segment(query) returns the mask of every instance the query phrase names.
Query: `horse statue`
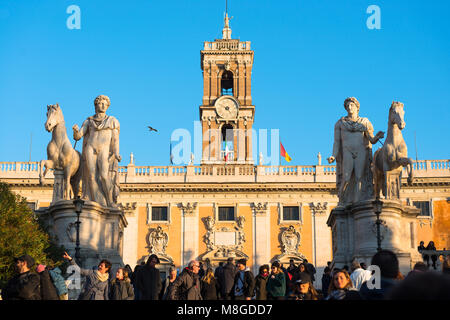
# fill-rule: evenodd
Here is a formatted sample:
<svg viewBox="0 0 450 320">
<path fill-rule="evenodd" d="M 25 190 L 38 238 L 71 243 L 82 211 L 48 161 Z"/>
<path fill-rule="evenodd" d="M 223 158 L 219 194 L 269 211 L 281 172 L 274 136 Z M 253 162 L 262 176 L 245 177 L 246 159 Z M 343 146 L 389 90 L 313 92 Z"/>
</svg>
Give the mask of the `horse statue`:
<svg viewBox="0 0 450 320">
<path fill-rule="evenodd" d="M 393 101 L 389 110 L 388 127 L 387 136 L 384 145 L 375 152 L 372 169 L 373 171 L 375 195 L 378 199 L 381 189 L 386 199 L 399 199 L 400 195 L 401 179 L 401 175 L 403 167 L 407 167 L 408 176 L 407 181 L 410 186 L 413 180 L 413 163 L 412 159 L 407 157 L 407 147 L 401 131 L 405 128 L 403 103 Z"/>
<path fill-rule="evenodd" d="M 45 128 L 48 132 L 52 132 L 52 138 L 47 147 L 47 156 L 48 160 L 42 160 L 40 163 L 40 169 L 39 176 L 41 185 L 45 182 L 45 176 L 49 169 L 59 170 L 63 171 L 62 198 L 69 201 L 71 191 L 74 198 L 79 194 L 79 188 L 81 177 L 81 154 L 73 148 L 70 141 L 67 136 L 65 123 L 62 111 L 58 104 L 53 105 L 47 105 L 47 120 L 45 124 Z"/>
</svg>

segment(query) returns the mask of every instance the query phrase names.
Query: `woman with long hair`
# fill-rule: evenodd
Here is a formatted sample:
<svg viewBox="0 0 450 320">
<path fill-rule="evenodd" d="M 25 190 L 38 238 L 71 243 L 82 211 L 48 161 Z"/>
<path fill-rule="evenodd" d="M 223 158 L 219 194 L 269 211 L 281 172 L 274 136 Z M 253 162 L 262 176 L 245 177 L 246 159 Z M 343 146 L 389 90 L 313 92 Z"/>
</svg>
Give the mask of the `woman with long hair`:
<svg viewBox="0 0 450 320">
<path fill-rule="evenodd" d="M 205 300 L 217 300 L 217 292 L 219 291 L 218 284 L 218 283 L 215 278 L 213 270 L 211 267 L 208 267 L 206 271 L 204 276 L 201 279 L 201 295 L 204 301 Z"/>
<path fill-rule="evenodd" d="M 359 293 L 353 286 L 350 276 L 346 270 L 342 269 L 335 272 L 332 279 L 329 289 L 327 298 L 324 300 L 361 300 L 361 297 Z"/>
<path fill-rule="evenodd" d="M 281 268 L 281 264 L 276 260 L 271 267 L 271 273 L 267 282 L 266 288 L 268 296 L 268 300 L 284 300 L 286 293 L 286 284 L 285 275 Z"/>
<path fill-rule="evenodd" d="M 318 293 L 315 289 L 313 285 L 312 280 L 310 276 L 307 272 L 302 272 L 299 274 L 299 278 L 296 282 L 296 285 L 293 292 L 289 297 L 289 300 L 319 300 L 319 295 Z"/>
<path fill-rule="evenodd" d="M 109 288 L 109 300 L 134 300 L 134 290 L 128 275 L 128 271 L 124 268 L 119 268 L 116 273 L 116 277 L 111 282 Z"/>
</svg>

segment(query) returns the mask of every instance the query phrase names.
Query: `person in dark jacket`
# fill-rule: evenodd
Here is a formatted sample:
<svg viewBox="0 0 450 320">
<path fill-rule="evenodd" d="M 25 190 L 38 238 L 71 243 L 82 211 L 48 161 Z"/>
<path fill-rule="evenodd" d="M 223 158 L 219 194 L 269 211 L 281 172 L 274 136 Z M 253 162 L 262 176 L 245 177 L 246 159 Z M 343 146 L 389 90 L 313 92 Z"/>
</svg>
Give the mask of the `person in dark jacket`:
<svg viewBox="0 0 450 320">
<path fill-rule="evenodd" d="M 138 287 L 137 279 L 139 278 L 140 273 L 145 266 L 145 262 L 143 261 L 142 260 L 141 264 L 135 266 L 134 271 L 131 275 L 129 275 L 131 282 L 132 286 L 133 285 L 135 297 L 135 300 L 141 300 L 141 295 L 140 291 Z"/>
<path fill-rule="evenodd" d="M 189 264 L 176 279 L 173 286 L 174 286 L 173 291 L 172 289 L 170 300 L 202 300 L 200 284 L 200 280 L 198 274 L 200 267 L 199 262 L 195 260 L 191 260 Z"/>
<path fill-rule="evenodd" d="M 164 283 L 161 298 L 161 300 L 169 300 L 172 295 L 172 291 L 174 287 L 173 285 L 177 277 L 177 271 L 175 267 L 171 265 L 168 272 L 169 274 Z"/>
<path fill-rule="evenodd" d="M 445 274 L 450 275 L 450 255 L 447 255 L 444 259 L 444 261 L 442 267 L 442 272 Z"/>
<path fill-rule="evenodd" d="M 237 273 L 236 273 L 232 290 L 232 294 L 233 300 L 250 300 L 254 294 L 254 286 L 255 286 L 253 273 L 250 270 L 246 265 L 246 259 L 241 259 L 237 261 Z"/>
<path fill-rule="evenodd" d="M 328 294 L 325 300 L 361 300 L 361 297 L 358 291 L 354 288 L 348 272 L 344 269 L 343 269 L 333 274 L 333 276 L 328 292 Z"/>
<path fill-rule="evenodd" d="M 303 263 L 304 262 L 306 266 L 306 268 L 308 272 L 311 277 L 313 283 L 315 280 L 315 278 L 316 270 L 313 264 L 309 263 L 307 259 L 304 259 Z"/>
<path fill-rule="evenodd" d="M 284 300 L 286 293 L 286 280 L 285 275 L 281 268 L 281 264 L 276 260 L 271 267 L 271 273 L 267 282 L 266 288 L 268 295 L 268 300 Z"/>
<path fill-rule="evenodd" d="M 258 275 L 255 278 L 255 299 L 258 300 L 267 300 L 267 292 L 266 287 L 269 275 L 269 265 L 263 265 L 261 266 L 260 266 Z"/>
<path fill-rule="evenodd" d="M 59 300 L 59 297 L 57 293 L 56 287 L 55 287 L 51 278 L 48 270 L 45 265 L 39 264 L 36 268 L 36 272 L 37 272 L 40 278 L 40 280 L 41 300 Z"/>
<path fill-rule="evenodd" d="M 205 300 L 217 300 L 217 294 L 220 289 L 218 282 L 215 278 L 214 275 L 212 268 L 208 268 L 206 271 L 205 275 L 201 279 L 201 295 L 204 301 Z"/>
<path fill-rule="evenodd" d="M 112 265 L 107 259 L 101 260 L 96 270 L 90 269 L 84 269 L 80 268 L 72 258 L 65 252 L 63 258 L 69 260 L 70 264 L 76 266 L 80 269 L 80 275 L 86 277 L 85 283 L 77 300 L 109 300 L 109 294 L 108 296 L 109 288 L 109 273 Z"/>
<path fill-rule="evenodd" d="M 329 289 L 332 278 L 331 274 L 331 270 L 328 266 L 324 268 L 324 273 L 322 276 L 322 280 L 321 278 L 322 284 L 322 293 L 324 298 L 326 298 L 328 295 L 328 289 Z"/>
<path fill-rule="evenodd" d="M 218 279 L 221 277 L 223 270 L 224 263 L 223 262 L 219 262 L 219 266 L 215 269 L 214 274 L 215 278 Z"/>
<path fill-rule="evenodd" d="M 149 257 L 145 266 L 140 270 L 136 280 L 137 280 L 137 285 L 141 295 L 140 300 L 158 300 L 162 287 L 162 283 L 159 270 L 155 266 L 160 263 L 159 259 L 155 254 L 149 255 Z"/>
<path fill-rule="evenodd" d="M 128 271 L 124 268 L 119 268 L 116 273 L 116 277 L 111 282 L 109 288 L 109 300 L 134 300 L 134 290 L 128 275 Z"/>
<path fill-rule="evenodd" d="M 232 258 L 228 258 L 227 262 L 223 268 L 222 274 L 220 275 L 219 282 L 221 290 L 221 296 L 223 300 L 231 300 L 232 298 L 232 290 L 236 273 L 236 268 L 234 264 L 234 259 Z"/>
<path fill-rule="evenodd" d="M 391 289 L 399 282 L 399 262 L 396 254 L 391 251 L 387 250 L 381 250 L 373 256 L 371 261 L 371 265 L 375 265 L 379 267 L 381 275 L 380 284 L 380 288 L 370 288 L 367 281 L 363 283 L 360 289 L 360 293 L 363 299 L 368 300 L 383 300 Z"/>
<path fill-rule="evenodd" d="M 419 272 L 409 275 L 390 290 L 384 299 L 387 300 L 399 300 L 422 301 L 434 301 L 438 300 L 443 301 L 450 301 L 450 277 L 449 275 L 436 272 L 431 272 L 428 271 L 424 272 Z"/>
<path fill-rule="evenodd" d="M 436 251 L 436 249 L 435 245 L 433 241 L 430 241 L 426 248 L 426 250 Z M 433 269 L 437 270 L 436 269 L 436 262 L 438 257 L 436 256 L 438 255 L 432 255 L 429 257 L 431 257 Z"/>
<path fill-rule="evenodd" d="M 10 279 L 5 287 L 2 292 L 2 300 L 41 300 L 40 291 L 40 279 L 38 274 L 31 273 L 30 269 L 34 264 L 34 260 L 31 256 L 27 255 L 22 256 L 14 259 L 15 263 L 15 268 L 17 272 L 17 275 Z"/>
</svg>

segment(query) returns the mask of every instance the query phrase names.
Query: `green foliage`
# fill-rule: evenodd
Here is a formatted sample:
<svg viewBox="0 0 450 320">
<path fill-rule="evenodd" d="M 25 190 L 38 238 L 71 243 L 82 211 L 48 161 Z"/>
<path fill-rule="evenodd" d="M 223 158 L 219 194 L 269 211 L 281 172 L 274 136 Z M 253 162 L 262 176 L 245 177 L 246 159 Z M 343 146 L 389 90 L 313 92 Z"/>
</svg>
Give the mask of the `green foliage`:
<svg viewBox="0 0 450 320">
<path fill-rule="evenodd" d="M 39 221 L 34 213 L 27 204 L 26 199 L 12 192 L 6 183 L 0 183 L 0 287 L 3 287 L 6 283 L 14 274 L 14 258 L 22 255 L 27 254 L 35 259 L 36 264 L 57 265 L 65 248 L 55 246 L 55 239 L 52 239 L 46 231 L 42 223 Z"/>
</svg>

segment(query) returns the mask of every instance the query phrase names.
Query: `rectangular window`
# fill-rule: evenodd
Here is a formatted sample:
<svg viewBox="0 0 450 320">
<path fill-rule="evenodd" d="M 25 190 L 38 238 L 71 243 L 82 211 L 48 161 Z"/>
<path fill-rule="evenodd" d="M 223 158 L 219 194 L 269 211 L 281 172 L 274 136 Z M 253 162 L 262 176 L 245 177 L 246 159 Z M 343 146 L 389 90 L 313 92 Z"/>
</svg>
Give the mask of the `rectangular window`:
<svg viewBox="0 0 450 320">
<path fill-rule="evenodd" d="M 294 221 L 298 221 L 300 220 L 299 211 L 299 207 L 297 206 L 283 206 L 283 220 Z"/>
<path fill-rule="evenodd" d="M 152 207 L 152 221 L 168 221 L 168 218 L 167 207 Z"/>
<path fill-rule="evenodd" d="M 430 211 L 430 202 L 428 201 L 413 201 L 413 206 L 420 209 L 421 211 L 420 216 L 431 216 Z"/>
<path fill-rule="evenodd" d="M 219 221 L 234 221 L 235 219 L 235 208 L 233 207 L 219 207 L 218 218 Z"/>
</svg>

